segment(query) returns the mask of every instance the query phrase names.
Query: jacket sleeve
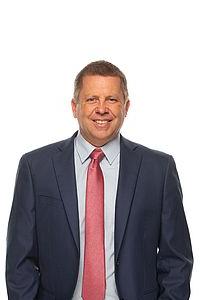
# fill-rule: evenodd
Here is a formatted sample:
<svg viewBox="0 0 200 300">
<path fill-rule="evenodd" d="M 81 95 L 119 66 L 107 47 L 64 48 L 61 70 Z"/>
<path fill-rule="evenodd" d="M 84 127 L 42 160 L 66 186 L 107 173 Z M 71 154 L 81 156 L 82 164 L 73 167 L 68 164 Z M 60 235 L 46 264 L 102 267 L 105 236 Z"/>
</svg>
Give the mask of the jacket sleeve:
<svg viewBox="0 0 200 300">
<path fill-rule="evenodd" d="M 6 272 L 6 280 L 8 296 L 8 300 L 32 300 L 36 297 L 39 284 L 39 271 L 37 261 L 37 245 L 36 240 L 35 219 L 34 196 L 33 182 L 29 165 L 25 155 L 23 155 L 19 163 L 16 177 L 13 201 L 8 225 L 7 240 Z"/>
<path fill-rule="evenodd" d="M 190 296 L 190 280 L 193 262 L 193 257 L 189 233 L 184 211 L 182 200 L 182 192 L 180 183 L 174 160 L 172 156 L 170 156 L 165 178 L 163 197 L 161 223 L 161 228 L 159 246 L 159 250 L 157 260 L 158 281 L 160 286 L 160 292 L 158 298 L 160 300 L 188 300 Z"/>
</svg>

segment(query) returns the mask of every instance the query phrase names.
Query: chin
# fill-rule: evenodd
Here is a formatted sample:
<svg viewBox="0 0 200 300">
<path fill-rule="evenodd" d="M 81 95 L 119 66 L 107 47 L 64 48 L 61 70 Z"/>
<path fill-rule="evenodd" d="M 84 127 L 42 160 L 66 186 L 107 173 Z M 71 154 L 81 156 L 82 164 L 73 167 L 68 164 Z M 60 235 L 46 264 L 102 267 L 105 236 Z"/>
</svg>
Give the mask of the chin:
<svg viewBox="0 0 200 300">
<path fill-rule="evenodd" d="M 94 144 L 97 146 L 102 146 L 109 142 L 110 141 L 115 137 L 113 136 L 102 136 L 98 135 L 100 136 L 94 136 L 92 140 L 93 143 L 94 141 L 93 145 Z"/>
</svg>

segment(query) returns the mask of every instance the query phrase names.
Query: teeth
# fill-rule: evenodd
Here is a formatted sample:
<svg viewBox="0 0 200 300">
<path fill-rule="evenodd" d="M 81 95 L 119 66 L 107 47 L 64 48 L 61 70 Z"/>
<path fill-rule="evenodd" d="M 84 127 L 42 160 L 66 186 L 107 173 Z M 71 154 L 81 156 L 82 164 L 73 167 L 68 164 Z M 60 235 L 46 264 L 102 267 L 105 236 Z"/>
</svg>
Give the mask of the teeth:
<svg viewBox="0 0 200 300">
<path fill-rule="evenodd" d="M 105 124 L 109 121 L 105 120 L 97 120 L 95 121 L 96 123 L 102 125 L 100 124 Z"/>
</svg>

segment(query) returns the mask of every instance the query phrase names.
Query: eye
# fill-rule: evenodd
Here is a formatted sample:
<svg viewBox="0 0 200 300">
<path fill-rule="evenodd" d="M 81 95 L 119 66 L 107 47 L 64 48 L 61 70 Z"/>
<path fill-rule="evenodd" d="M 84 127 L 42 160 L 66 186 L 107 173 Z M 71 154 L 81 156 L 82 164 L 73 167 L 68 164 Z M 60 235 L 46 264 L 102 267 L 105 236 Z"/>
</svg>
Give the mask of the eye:
<svg viewBox="0 0 200 300">
<path fill-rule="evenodd" d="M 92 97 L 90 97 L 86 99 L 86 101 L 92 103 L 96 101 L 96 98 Z"/>
<path fill-rule="evenodd" d="M 111 103 L 114 103 L 118 101 L 119 100 L 113 97 L 111 98 L 110 98 L 107 100 Z"/>
</svg>

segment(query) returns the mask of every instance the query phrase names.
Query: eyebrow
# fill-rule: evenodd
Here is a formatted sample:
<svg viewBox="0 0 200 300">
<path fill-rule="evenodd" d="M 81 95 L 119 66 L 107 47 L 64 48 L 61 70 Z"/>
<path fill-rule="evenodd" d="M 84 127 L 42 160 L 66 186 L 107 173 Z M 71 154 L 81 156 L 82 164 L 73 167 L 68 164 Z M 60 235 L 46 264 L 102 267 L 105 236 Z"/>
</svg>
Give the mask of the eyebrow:
<svg viewBox="0 0 200 300">
<path fill-rule="evenodd" d="M 106 99 L 109 98 L 118 98 L 120 97 L 114 94 L 113 95 L 109 95 L 105 97 Z M 99 98 L 99 96 L 95 95 L 87 95 L 84 97 L 88 98 L 90 97 L 93 98 Z"/>
</svg>

